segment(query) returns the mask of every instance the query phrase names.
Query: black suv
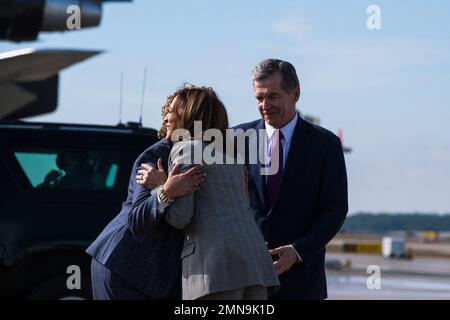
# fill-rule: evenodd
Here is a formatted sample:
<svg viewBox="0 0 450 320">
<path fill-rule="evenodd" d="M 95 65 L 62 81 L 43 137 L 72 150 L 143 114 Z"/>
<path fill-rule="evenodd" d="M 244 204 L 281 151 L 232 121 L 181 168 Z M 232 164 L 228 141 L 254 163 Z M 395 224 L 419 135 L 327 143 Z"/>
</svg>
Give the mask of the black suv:
<svg viewBox="0 0 450 320">
<path fill-rule="evenodd" d="M 1 121 L 0 127 L 0 298 L 37 299 L 91 298 L 90 273 L 90 258 L 84 251 L 106 225 L 120 210 L 121 204 L 126 198 L 127 188 L 133 163 L 140 153 L 157 141 L 157 131 L 133 125 L 119 126 L 93 126 L 85 125 L 14 122 Z M 81 271 L 81 289 L 67 285 L 75 267 Z"/>
</svg>

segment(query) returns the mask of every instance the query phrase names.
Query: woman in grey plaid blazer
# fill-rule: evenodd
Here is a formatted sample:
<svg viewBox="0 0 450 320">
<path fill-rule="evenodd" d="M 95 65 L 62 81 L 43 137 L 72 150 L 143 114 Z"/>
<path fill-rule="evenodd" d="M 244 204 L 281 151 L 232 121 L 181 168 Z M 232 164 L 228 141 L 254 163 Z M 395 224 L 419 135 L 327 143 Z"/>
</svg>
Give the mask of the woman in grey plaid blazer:
<svg viewBox="0 0 450 320">
<path fill-rule="evenodd" d="M 222 300 L 235 299 L 265 299 L 279 288 L 279 283 L 272 260 L 259 229 L 251 213 L 247 191 L 245 167 L 241 164 L 236 164 L 236 160 L 220 150 L 215 149 L 214 159 L 222 159 L 224 164 L 216 163 L 204 165 L 204 172 L 208 175 L 196 193 L 175 200 L 165 211 L 165 220 L 174 227 L 184 230 L 184 244 L 181 256 L 182 262 L 182 297 L 187 300 L 196 299 L 218 299 Z M 203 87 L 185 87 L 177 93 L 170 111 L 173 123 L 177 129 L 182 128 L 193 136 L 194 121 L 202 121 L 203 130 L 214 128 L 219 130 L 226 136 L 225 129 L 229 126 L 225 108 L 212 89 Z M 174 143 L 169 160 L 169 168 L 181 163 L 181 170 L 186 170 L 195 163 L 194 154 L 202 154 L 207 144 L 198 138 Z M 161 195 L 160 201 L 171 202 L 164 193 L 164 187 L 157 193 Z"/>
</svg>

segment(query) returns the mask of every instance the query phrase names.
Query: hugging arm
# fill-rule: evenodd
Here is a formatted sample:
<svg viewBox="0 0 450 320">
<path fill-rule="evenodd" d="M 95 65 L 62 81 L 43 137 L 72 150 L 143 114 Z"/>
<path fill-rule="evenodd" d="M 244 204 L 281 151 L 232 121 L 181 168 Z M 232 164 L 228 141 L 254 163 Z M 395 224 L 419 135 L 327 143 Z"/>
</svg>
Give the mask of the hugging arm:
<svg viewBox="0 0 450 320">
<path fill-rule="evenodd" d="M 195 206 L 195 201 L 194 203 L 195 192 L 193 192 L 178 198 L 167 208 L 164 216 L 167 223 L 178 229 L 182 229 L 189 224 L 194 214 Z M 176 165 L 180 166 L 180 172 L 185 172 L 196 165 L 191 161 L 192 159 L 193 151 L 191 142 L 187 144 L 183 143 L 176 143 L 172 150 L 169 160 L 169 171 Z"/>
<path fill-rule="evenodd" d="M 138 159 L 133 167 L 130 180 L 130 187 L 133 195 L 131 208 L 128 215 L 128 225 L 131 231 L 135 235 L 142 234 L 148 232 L 157 223 L 162 219 L 163 213 L 158 212 L 158 207 L 157 194 L 148 189 L 144 186 L 139 184 L 134 180 L 141 165 L 142 159 Z M 158 157 L 154 154 L 150 154 L 149 158 L 146 162 L 155 167 Z"/>
<path fill-rule="evenodd" d="M 191 220 L 194 213 L 194 201 L 195 193 L 190 193 L 190 194 L 177 198 L 166 210 L 164 215 L 165 219 L 169 224 L 178 229 L 183 229 Z M 181 173 L 186 171 L 193 166 L 191 165 L 181 165 Z M 171 163 L 170 167 L 174 166 Z"/>
</svg>

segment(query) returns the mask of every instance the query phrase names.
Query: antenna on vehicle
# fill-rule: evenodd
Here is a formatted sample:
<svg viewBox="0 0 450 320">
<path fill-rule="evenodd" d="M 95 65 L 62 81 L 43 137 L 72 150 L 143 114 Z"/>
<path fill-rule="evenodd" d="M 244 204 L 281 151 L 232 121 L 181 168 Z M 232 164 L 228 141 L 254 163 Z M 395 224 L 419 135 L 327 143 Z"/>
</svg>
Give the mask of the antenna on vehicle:
<svg viewBox="0 0 450 320">
<path fill-rule="evenodd" d="M 118 124 L 119 126 L 122 125 L 122 105 L 123 87 L 123 72 L 121 72 L 120 85 L 120 92 L 119 109 L 119 122 Z"/>
<path fill-rule="evenodd" d="M 145 90 L 146 84 L 146 79 L 147 69 L 145 66 L 144 70 L 143 83 L 142 91 L 141 102 L 140 117 L 139 122 L 139 126 L 142 127 L 142 118 L 144 103 Z"/>
</svg>

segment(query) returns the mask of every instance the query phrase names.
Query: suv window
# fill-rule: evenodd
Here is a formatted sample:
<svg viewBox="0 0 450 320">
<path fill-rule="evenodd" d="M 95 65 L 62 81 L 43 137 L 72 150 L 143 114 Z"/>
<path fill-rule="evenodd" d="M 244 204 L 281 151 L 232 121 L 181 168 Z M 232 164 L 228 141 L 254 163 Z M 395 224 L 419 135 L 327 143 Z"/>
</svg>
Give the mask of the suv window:
<svg viewBox="0 0 450 320">
<path fill-rule="evenodd" d="M 14 154 L 18 162 L 33 188 L 38 189 L 60 189 L 83 190 L 112 190 L 115 184 L 117 175 L 119 160 L 118 151 L 112 151 L 61 149 L 52 149 L 26 148 L 14 150 Z"/>
</svg>

